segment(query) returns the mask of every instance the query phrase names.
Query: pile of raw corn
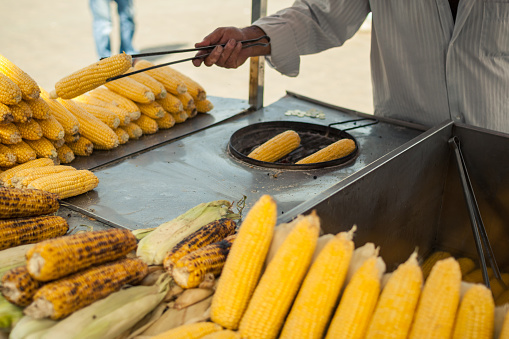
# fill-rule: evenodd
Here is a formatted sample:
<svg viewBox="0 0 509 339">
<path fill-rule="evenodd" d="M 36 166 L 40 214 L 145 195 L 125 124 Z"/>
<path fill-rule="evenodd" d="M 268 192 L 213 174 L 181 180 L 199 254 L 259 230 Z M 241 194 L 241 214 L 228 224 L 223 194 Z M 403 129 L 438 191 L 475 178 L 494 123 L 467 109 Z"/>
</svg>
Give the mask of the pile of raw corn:
<svg viewBox="0 0 509 339">
<path fill-rule="evenodd" d="M 57 82 L 54 90 L 49 93 L 42 89 L 33 78 L 5 57 L 0 54 L 0 167 L 5 169 L 38 158 L 49 158 L 58 163 L 68 164 L 72 162 L 76 156 L 90 156 L 94 150 L 108 150 L 147 134 L 153 134 L 159 130 L 171 128 L 177 123 L 182 123 L 202 112 L 209 112 L 213 107 L 212 103 L 207 99 L 205 90 L 197 83 L 183 74 L 168 66 L 151 70 L 110 82 L 105 82 L 108 78 L 127 72 L 153 66 L 149 61 L 141 60 L 132 68 L 130 55 L 119 54 L 95 63 L 72 74 Z"/>
</svg>

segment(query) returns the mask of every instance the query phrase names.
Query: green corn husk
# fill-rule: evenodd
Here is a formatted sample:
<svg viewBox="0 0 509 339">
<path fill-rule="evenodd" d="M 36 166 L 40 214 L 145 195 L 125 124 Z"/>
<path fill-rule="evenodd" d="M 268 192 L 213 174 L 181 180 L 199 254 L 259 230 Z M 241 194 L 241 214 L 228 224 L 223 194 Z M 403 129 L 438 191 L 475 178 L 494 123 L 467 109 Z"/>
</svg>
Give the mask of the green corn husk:
<svg viewBox="0 0 509 339">
<path fill-rule="evenodd" d="M 207 203 L 203 203 L 198 205 L 172 220 L 162 224 L 139 241 L 136 255 L 149 265 L 161 265 L 167 253 L 179 242 L 184 238 L 210 222 L 223 218 L 239 219 L 239 214 L 234 214 L 231 210 L 232 205 L 229 201 L 223 200 L 218 200 Z"/>
<path fill-rule="evenodd" d="M 31 317 L 27 316 L 23 316 L 17 323 L 10 333 L 9 335 L 9 339 L 37 339 L 41 337 L 49 328 L 55 325 L 57 321 L 49 319 L 35 319 Z"/>
<path fill-rule="evenodd" d="M 0 295 L 0 329 L 7 329 L 11 328 L 13 324 L 14 324 L 23 317 L 22 308 L 16 306 L 12 304 Z"/>
<path fill-rule="evenodd" d="M 28 244 L 26 245 L 22 245 L 6 249 L 0 251 L 0 278 L 8 271 L 13 268 L 26 264 L 26 259 L 25 255 L 28 249 L 34 246 L 34 244 Z"/>
</svg>

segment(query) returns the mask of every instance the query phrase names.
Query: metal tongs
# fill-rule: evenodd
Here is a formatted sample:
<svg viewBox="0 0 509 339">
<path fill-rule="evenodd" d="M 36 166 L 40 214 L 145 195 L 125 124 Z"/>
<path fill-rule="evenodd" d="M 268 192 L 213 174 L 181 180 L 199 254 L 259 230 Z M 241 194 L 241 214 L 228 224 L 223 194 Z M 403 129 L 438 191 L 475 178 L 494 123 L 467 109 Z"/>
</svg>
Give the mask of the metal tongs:
<svg viewBox="0 0 509 339">
<path fill-rule="evenodd" d="M 130 56 L 133 58 L 137 58 L 154 56 L 190 52 L 204 50 L 211 50 L 218 46 L 225 47 L 226 43 L 223 44 L 206 46 L 202 47 L 185 49 L 165 51 L 145 53 L 133 54 Z M 138 70 L 128 73 L 109 78 L 105 81 L 108 82 L 124 77 L 157 68 L 170 65 L 207 57 L 212 53 L 210 52 L 205 54 L 201 55 L 169 62 Z M 270 45 L 270 37 L 266 35 L 257 38 L 240 41 L 243 45 L 242 48 L 254 47 L 257 46 L 266 46 Z M 267 42 L 256 42 L 266 38 Z"/>
<path fill-rule="evenodd" d="M 503 281 L 491 246 L 483 223 L 470 179 L 467 170 L 466 166 L 460 147 L 460 142 L 458 136 L 454 136 L 448 141 L 455 154 L 456 162 L 459 172 L 461 182 L 471 222 L 472 230 L 479 258 L 484 282 L 487 287 L 490 288 L 490 284 L 486 262 L 485 253 L 496 278 L 505 289 L 507 287 Z"/>
</svg>

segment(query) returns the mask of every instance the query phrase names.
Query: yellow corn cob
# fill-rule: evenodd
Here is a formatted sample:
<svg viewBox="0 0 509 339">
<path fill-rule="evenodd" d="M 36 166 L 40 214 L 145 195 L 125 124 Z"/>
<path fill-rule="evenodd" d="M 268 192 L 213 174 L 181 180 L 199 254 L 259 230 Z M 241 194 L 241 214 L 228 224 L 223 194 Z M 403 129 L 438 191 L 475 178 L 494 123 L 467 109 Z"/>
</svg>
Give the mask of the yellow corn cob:
<svg viewBox="0 0 509 339">
<path fill-rule="evenodd" d="M 425 281 L 429 275 L 430 274 L 431 270 L 436 263 L 437 261 L 451 257 L 451 253 L 444 251 L 435 251 L 428 257 L 424 261 L 422 265 L 422 267 L 423 277 Z"/>
<path fill-rule="evenodd" d="M 475 262 L 471 259 L 467 257 L 461 257 L 457 259 L 459 266 L 460 264 L 460 268 L 462 275 L 463 276 L 464 276 L 474 270 L 476 266 Z"/>
<path fill-rule="evenodd" d="M 170 113 L 173 117 L 176 123 L 181 123 L 185 122 L 188 118 L 186 111 L 182 110 L 182 111 L 175 113 Z"/>
<path fill-rule="evenodd" d="M 248 212 L 241 225 L 234 243 L 231 248 L 228 258 L 225 264 L 211 304 L 211 320 L 228 329 L 236 329 L 253 293 L 260 276 L 263 266 L 272 238 L 277 216 L 277 205 L 270 195 L 262 195 Z"/>
<path fill-rule="evenodd" d="M 153 119 L 149 117 L 144 114 L 141 114 L 140 118 L 135 121 L 136 125 L 138 125 L 141 129 L 144 135 L 145 134 L 153 134 L 157 132 L 158 132 L 158 126 L 157 122 Z"/>
<path fill-rule="evenodd" d="M 66 141 L 66 145 L 72 150 L 75 155 L 82 156 L 88 156 L 92 154 L 93 152 L 94 146 L 92 142 L 88 139 L 84 137 L 80 137 L 77 141 L 68 143 Z"/>
<path fill-rule="evenodd" d="M 125 129 L 119 128 L 117 128 L 113 130 L 116 133 L 119 140 L 119 144 L 125 144 L 128 140 L 129 142 L 129 135 Z"/>
<path fill-rule="evenodd" d="M 57 152 L 55 147 L 52 142 L 47 139 L 43 137 L 39 138 L 41 139 L 35 140 L 26 140 L 26 142 L 35 152 L 38 158 L 47 158 L 56 159 L 57 157 Z"/>
<path fill-rule="evenodd" d="M 493 296 L 495 299 L 499 297 L 506 289 L 498 279 L 495 276 L 490 279 L 490 286 Z M 501 273 L 501 277 L 502 281 L 506 287 L 509 287 L 509 273 Z"/>
<path fill-rule="evenodd" d="M 33 100 L 29 100 L 25 102 L 29 105 L 29 106 L 32 112 L 32 117 L 38 119 L 47 119 L 51 114 L 51 109 L 46 101 L 41 97 L 38 98 Z"/>
<path fill-rule="evenodd" d="M 46 176 L 50 174 L 59 173 L 65 171 L 75 171 L 75 168 L 71 166 L 59 165 L 54 166 L 48 166 L 32 168 L 25 169 L 17 172 L 11 179 L 11 185 L 17 188 L 26 188 L 30 182 L 36 179 Z"/>
<path fill-rule="evenodd" d="M 19 165 L 16 166 L 1 173 L 0 174 L 0 181 L 5 185 L 10 185 L 10 179 L 19 171 L 26 168 L 45 166 L 53 166 L 54 162 L 50 159 L 43 158 L 45 159 L 38 159 Z"/>
<path fill-rule="evenodd" d="M 45 214 L 49 214 L 57 211 L 59 207 L 59 203 L 56 195 L 46 192 L 35 190 L 21 189 L 4 187 L 0 187 L 0 219 L 11 218 L 37 216 Z M 1 173 L 3 174 L 13 170 L 14 168 Z M 28 164 L 27 162 L 26 164 L 17 166 L 18 168 Z"/>
<path fill-rule="evenodd" d="M 163 84 L 168 93 L 175 94 L 179 94 L 184 93 L 188 90 L 186 86 L 182 80 L 175 78 L 174 73 L 169 67 L 162 67 L 144 71 L 158 81 Z M 154 66 L 154 64 L 146 60 L 139 60 L 134 66 L 135 70 L 140 70 Z"/>
<path fill-rule="evenodd" d="M 29 305 L 32 301 L 34 295 L 41 285 L 41 283 L 32 278 L 29 274 L 26 266 L 20 266 L 10 270 L 2 277 L 0 290 L 3 296 L 10 302 L 18 306 L 24 307 Z"/>
<path fill-rule="evenodd" d="M 169 66 L 166 66 L 172 73 L 174 77 L 175 77 L 185 84 L 188 93 L 193 97 L 195 101 L 198 100 L 205 100 L 206 98 L 206 92 L 204 88 L 198 83 L 194 80 L 192 79 L 188 76 L 182 73 L 176 69 Z"/>
<path fill-rule="evenodd" d="M 131 67 L 132 61 L 131 56 L 124 53 L 121 53 L 101 60 L 95 63 L 77 71 L 59 80 L 55 85 L 55 91 L 51 92 L 51 96 L 54 100 L 58 97 L 65 99 L 70 99 L 94 89 L 106 83 L 106 79 L 122 74 Z"/>
<path fill-rule="evenodd" d="M 463 277 L 463 281 L 474 283 L 482 283 L 484 282 L 482 274 L 482 270 L 480 268 L 476 269 L 475 269 Z M 491 267 L 487 267 L 488 278 L 491 279 L 494 275 L 493 269 Z"/>
<path fill-rule="evenodd" d="M 509 303 L 509 290 L 506 290 L 496 298 L 496 306 L 500 306 Z"/>
<path fill-rule="evenodd" d="M 32 277 L 40 281 L 48 281 L 57 279 L 94 265 L 98 265 L 106 262 L 118 259 L 123 257 L 135 249 L 137 245 L 135 236 L 129 230 L 117 229 L 110 229 L 102 231 L 95 231 L 72 234 L 67 236 L 48 240 L 38 243 L 28 250 L 26 254 L 27 260 L 27 267 Z"/>
<path fill-rule="evenodd" d="M 288 130 L 275 136 L 254 149 L 248 156 L 250 158 L 261 161 L 270 162 L 274 162 L 280 159 L 294 150 L 300 145 L 300 138 L 297 132 L 290 130 Z"/>
<path fill-rule="evenodd" d="M 140 138 L 143 134 L 143 132 L 141 128 L 135 123 L 131 122 L 126 126 L 121 129 L 124 129 L 128 134 L 130 139 L 136 139 Z"/>
<path fill-rule="evenodd" d="M 26 244 L 36 243 L 40 241 L 65 235 L 68 230 L 68 225 L 65 219 L 59 216 L 49 216 L 37 216 L 6 219 L 0 220 L 0 235 L 1 233 L 0 249 L 4 249 Z"/>
<path fill-rule="evenodd" d="M 2 73 L 0 73 L 0 103 L 8 105 L 14 105 L 20 102 L 22 98 L 22 94 L 20 89 L 12 80 Z"/>
<path fill-rule="evenodd" d="M 74 100 L 78 102 L 101 107 L 105 108 L 109 110 L 119 117 L 119 126 L 125 126 L 130 122 L 131 118 L 130 113 L 126 109 L 122 107 L 109 102 L 107 102 L 91 95 L 82 95 L 75 98 Z"/>
<path fill-rule="evenodd" d="M 345 279 L 354 248 L 352 239 L 353 231 L 351 232 L 342 232 L 330 239 L 312 264 L 305 278 L 280 335 L 280 339 L 301 337 L 310 338 L 322 338 L 325 330 L 337 301 Z"/>
<path fill-rule="evenodd" d="M 133 74 L 129 76 L 131 78 L 143 84 L 149 88 L 154 94 L 156 99 L 163 98 L 167 95 L 167 92 L 163 85 L 158 81 L 148 74 L 144 72 L 140 72 L 142 73 Z M 132 68 L 131 68 L 125 73 L 130 73 L 137 70 L 136 69 Z"/>
<path fill-rule="evenodd" d="M 450 257 L 436 262 L 431 271 L 425 284 L 418 304 L 409 338 L 449 338 L 452 334 L 455 317 L 459 302 L 460 287 L 461 281 L 461 273 L 458 262 L 452 257 Z"/>
<path fill-rule="evenodd" d="M 418 302 L 423 281 L 422 272 L 417 260 L 417 253 L 413 253 L 407 261 L 399 266 L 392 274 L 381 293 L 380 297 L 367 332 L 366 338 L 391 338 L 395 339 L 400 338 L 407 338 L 412 322 L 414 312 Z"/>
<path fill-rule="evenodd" d="M 101 146 L 105 149 L 111 149 L 118 146 L 118 138 L 113 130 L 100 120 L 82 108 L 76 103 L 70 100 L 56 99 L 75 116 L 79 122 L 79 131 L 80 135 L 87 138 L 93 143 Z"/>
<path fill-rule="evenodd" d="M 63 140 L 65 132 L 63 127 L 53 115 L 49 115 L 48 119 L 32 119 L 38 123 L 42 131 L 43 136 L 48 139 L 54 141 L 59 140 Z"/>
<path fill-rule="evenodd" d="M 176 339 L 196 339 L 203 338 L 205 335 L 222 330 L 221 326 L 218 325 L 211 322 L 196 322 L 198 323 L 185 324 L 155 336 L 151 337 L 151 339 L 169 339 L 167 338 Z"/>
<path fill-rule="evenodd" d="M 374 310 L 376 305 L 380 290 L 380 272 L 376 265 L 376 257 L 374 256 L 365 261 L 361 266 L 354 274 L 351 280 L 346 287 L 337 309 L 333 317 L 326 336 L 327 339 L 334 338 L 364 338 L 367 329 Z"/>
<path fill-rule="evenodd" d="M 64 143 L 73 143 L 79 140 L 81 136 L 79 133 L 73 134 L 64 133 Z"/>
<path fill-rule="evenodd" d="M 355 142 L 350 139 L 340 139 L 332 144 L 296 162 L 296 164 L 306 164 L 322 162 L 329 161 L 341 158 L 346 156 L 352 153 L 356 149 Z"/>
<path fill-rule="evenodd" d="M 79 122 L 77 118 L 57 100 L 51 99 L 49 98 L 47 92 L 41 88 L 41 97 L 47 102 L 50 107 L 52 115 L 56 118 L 57 121 L 61 124 L 64 129 L 65 133 L 70 135 L 74 135 L 79 132 Z"/>
<path fill-rule="evenodd" d="M 10 167 L 15 165 L 17 160 L 16 155 L 10 148 L 2 144 L 0 144 L 0 167 Z"/>
<path fill-rule="evenodd" d="M 154 101 L 154 102 L 146 104 L 144 104 L 138 103 L 138 107 L 140 108 L 141 113 L 153 119 L 163 118 L 165 111 L 162 106 L 158 103 Z"/>
<path fill-rule="evenodd" d="M 146 86 L 131 78 L 126 77 L 110 82 L 106 83 L 104 86 L 112 91 L 125 97 L 135 102 L 140 103 L 149 103 L 155 101 L 155 96 L 153 92 Z"/>
<path fill-rule="evenodd" d="M 187 111 L 196 108 L 194 100 L 192 96 L 187 92 L 186 92 L 182 94 L 177 94 L 176 97 L 182 102 L 183 108 L 183 109 Z"/>
<path fill-rule="evenodd" d="M 63 199 L 85 193 L 97 187 L 99 180 L 95 174 L 88 170 L 77 170 L 75 171 L 66 171 L 49 175 L 35 180 L 29 183 L 28 188 L 38 189 L 57 194 L 59 199 Z"/>
<path fill-rule="evenodd" d="M 233 220 L 226 218 L 221 218 L 205 225 L 195 232 L 186 237 L 178 243 L 168 252 L 163 261 L 164 268 L 170 272 L 171 272 L 176 262 L 186 255 L 202 247 L 220 241 L 235 232 L 236 228 L 236 224 Z"/>
<path fill-rule="evenodd" d="M 22 94 L 22 98 L 26 100 L 30 100 L 37 99 L 40 93 L 39 88 L 35 80 L 22 70 L 19 67 L 2 55 L 0 55 L 0 73 L 2 73 L 12 80 L 20 89 Z"/>
<path fill-rule="evenodd" d="M 0 103 L 0 124 L 6 124 L 11 122 L 14 120 L 10 109 L 9 106 L 5 105 L 2 103 Z"/>
<path fill-rule="evenodd" d="M 172 113 L 177 113 L 183 110 L 183 106 L 182 102 L 174 95 L 169 93 L 164 98 L 156 99 L 156 103 L 157 101 L 167 112 Z"/>
<path fill-rule="evenodd" d="M 204 336 L 200 338 L 202 339 L 241 339 L 240 334 L 237 332 L 229 330 L 219 330 L 221 331 L 214 332 Z"/>
<path fill-rule="evenodd" d="M 36 140 L 40 139 L 43 135 L 43 132 L 41 127 L 35 119 L 31 119 L 30 121 L 22 123 L 14 123 L 20 132 L 21 135 L 24 140 Z"/>
<path fill-rule="evenodd" d="M 14 105 L 10 105 L 9 108 L 13 117 L 13 122 L 25 122 L 29 121 L 32 117 L 32 110 L 31 110 L 29 105 L 23 100 L 21 100 L 18 104 Z"/>
<path fill-rule="evenodd" d="M 494 322 L 494 316 L 495 306 L 491 292 L 487 287 L 481 284 L 476 284 L 467 291 L 462 299 L 457 315 L 452 338 L 455 339 L 491 339 L 493 334 Z"/>
<path fill-rule="evenodd" d="M 10 149 L 16 156 L 17 160 L 17 162 L 21 164 L 29 161 L 34 160 L 37 158 L 37 154 L 35 150 L 31 147 L 29 146 L 27 142 L 23 141 L 11 145 L 7 145 Z"/>
<path fill-rule="evenodd" d="M 119 126 L 120 122 L 119 116 L 108 109 L 103 107 L 82 103 L 75 101 L 78 106 L 82 107 L 86 111 L 100 120 L 104 123 L 109 127 L 113 129 L 117 128 Z"/>
<path fill-rule="evenodd" d="M 141 114 L 137 105 L 131 100 L 110 90 L 106 88 L 100 87 L 90 92 L 89 95 L 96 98 L 118 106 L 128 111 L 130 116 L 130 120 L 133 121 L 139 118 L 140 114 Z"/>
<path fill-rule="evenodd" d="M 65 142 L 64 138 L 56 140 L 50 140 L 50 141 L 57 149 L 61 147 Z M 57 163 L 57 161 L 54 162 Z M 58 154 L 58 149 L 57 152 Z"/>
<path fill-rule="evenodd" d="M 115 261 L 90 268 L 72 275 L 44 285 L 35 293 L 33 303 L 26 308 L 24 313 L 34 318 L 40 318 L 49 317 L 55 320 L 61 319 L 82 308 L 119 290 L 124 285 L 141 280 L 147 273 L 148 269 L 147 265 L 142 261 L 138 259 L 125 258 Z"/>
<path fill-rule="evenodd" d="M 210 111 L 214 108 L 214 106 L 210 100 L 206 99 L 202 100 L 199 100 L 195 101 L 195 105 L 198 112 L 199 113 L 206 113 Z"/>
<path fill-rule="evenodd" d="M 57 146 L 57 150 L 58 158 L 61 164 L 67 164 L 72 162 L 75 158 L 74 152 L 72 150 L 68 145 L 64 144 L 62 146 L 58 147 Z"/>
<path fill-rule="evenodd" d="M 165 111 L 163 117 L 156 119 L 155 120 L 160 130 L 164 129 L 168 129 L 174 126 L 175 124 L 175 120 L 171 114 Z"/>
<path fill-rule="evenodd" d="M 187 113 L 189 119 L 190 118 L 194 118 L 198 113 L 197 109 L 195 108 L 194 108 L 190 110 L 189 109 L 184 111 Z"/>
</svg>

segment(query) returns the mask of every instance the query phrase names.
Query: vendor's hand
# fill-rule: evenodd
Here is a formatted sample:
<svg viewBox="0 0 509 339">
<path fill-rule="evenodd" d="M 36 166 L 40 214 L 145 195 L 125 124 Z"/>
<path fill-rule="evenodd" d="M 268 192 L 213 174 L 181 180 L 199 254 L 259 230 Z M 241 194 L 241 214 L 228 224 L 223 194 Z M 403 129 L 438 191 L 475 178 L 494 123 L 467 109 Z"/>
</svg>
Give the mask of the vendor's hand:
<svg viewBox="0 0 509 339">
<path fill-rule="evenodd" d="M 224 47 L 218 46 L 213 49 L 210 55 L 204 58 L 195 59 L 191 62 L 198 68 L 203 62 L 207 66 L 215 65 L 226 68 L 236 68 L 240 66 L 251 56 L 264 55 L 270 54 L 270 46 L 266 47 L 251 47 L 242 49 L 242 43 L 239 41 L 258 38 L 266 34 L 259 27 L 253 26 L 240 29 L 235 27 L 222 27 L 218 28 L 204 38 L 202 42 L 196 43 L 194 47 L 201 47 L 213 45 L 226 44 Z M 196 56 L 207 54 L 211 50 L 202 50 L 197 53 Z"/>
</svg>

